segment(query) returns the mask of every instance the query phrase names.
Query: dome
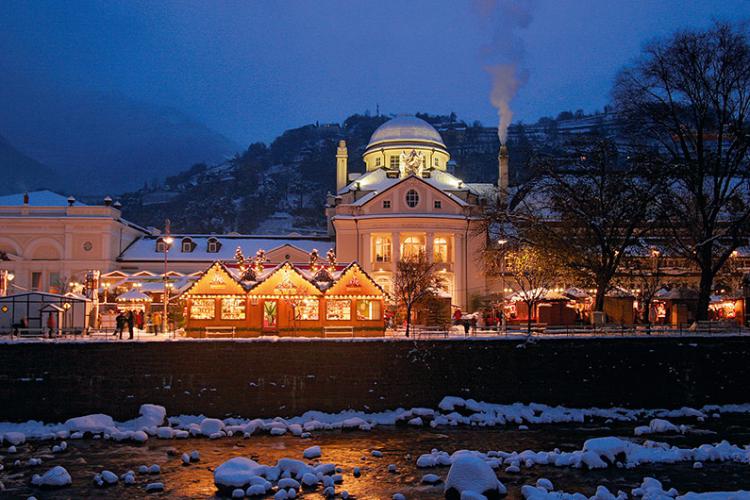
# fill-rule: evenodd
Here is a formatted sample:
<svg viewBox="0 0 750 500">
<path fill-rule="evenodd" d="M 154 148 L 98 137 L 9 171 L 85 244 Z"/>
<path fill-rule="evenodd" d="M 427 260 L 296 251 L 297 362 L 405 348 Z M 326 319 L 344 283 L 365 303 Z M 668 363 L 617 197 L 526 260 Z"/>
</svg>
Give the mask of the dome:
<svg viewBox="0 0 750 500">
<path fill-rule="evenodd" d="M 377 145 L 384 145 L 381 143 L 430 143 L 445 148 L 442 138 L 435 128 L 425 121 L 414 116 L 399 116 L 386 122 L 376 129 L 372 135 L 368 144 L 368 149 Z"/>
</svg>

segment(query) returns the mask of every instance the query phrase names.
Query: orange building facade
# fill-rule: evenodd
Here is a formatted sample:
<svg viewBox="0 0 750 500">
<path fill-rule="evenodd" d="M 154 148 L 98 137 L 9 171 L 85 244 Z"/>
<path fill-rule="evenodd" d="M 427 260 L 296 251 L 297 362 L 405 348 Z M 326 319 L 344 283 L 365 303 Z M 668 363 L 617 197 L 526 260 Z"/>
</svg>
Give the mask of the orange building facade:
<svg viewBox="0 0 750 500">
<path fill-rule="evenodd" d="M 314 274 L 287 261 L 271 269 L 255 273 L 252 279 L 244 279 L 239 269 L 232 268 L 220 262 L 214 262 L 181 297 L 185 305 L 186 335 L 192 337 L 222 336 L 253 337 L 268 335 L 310 337 L 337 336 L 383 336 L 385 329 L 385 291 L 355 262 L 340 270 L 323 270 Z"/>
</svg>

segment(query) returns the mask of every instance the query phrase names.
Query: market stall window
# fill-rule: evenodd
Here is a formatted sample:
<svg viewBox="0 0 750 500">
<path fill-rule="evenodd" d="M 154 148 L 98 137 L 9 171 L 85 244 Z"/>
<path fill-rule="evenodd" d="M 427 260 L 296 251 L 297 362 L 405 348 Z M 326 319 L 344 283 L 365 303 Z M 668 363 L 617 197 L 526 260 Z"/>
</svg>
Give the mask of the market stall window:
<svg viewBox="0 0 750 500">
<path fill-rule="evenodd" d="M 372 300 L 362 299 L 357 301 L 356 307 L 357 317 L 358 320 L 379 320 L 381 317 L 381 302 L 378 300 Z"/>
<path fill-rule="evenodd" d="M 221 303 L 221 319 L 226 320 L 242 320 L 246 318 L 245 305 L 245 297 L 230 297 L 228 298 L 222 298 Z"/>
<path fill-rule="evenodd" d="M 192 300 L 190 308 L 190 317 L 193 319 L 203 319 L 207 320 L 214 319 L 215 313 L 215 304 L 214 299 L 198 299 L 196 298 Z"/>
<path fill-rule="evenodd" d="M 319 300 L 310 298 L 301 300 L 295 305 L 295 319 L 300 320 L 319 320 Z"/>
<path fill-rule="evenodd" d="M 351 299 L 332 299 L 327 301 L 326 320 L 351 320 Z"/>
</svg>

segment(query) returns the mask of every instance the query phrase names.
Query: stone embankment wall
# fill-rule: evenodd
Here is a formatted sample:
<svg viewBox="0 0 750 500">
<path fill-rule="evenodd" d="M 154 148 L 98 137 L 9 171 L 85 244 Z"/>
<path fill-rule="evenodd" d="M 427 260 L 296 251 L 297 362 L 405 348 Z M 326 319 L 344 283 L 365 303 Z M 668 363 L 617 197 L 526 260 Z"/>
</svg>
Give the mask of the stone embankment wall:
<svg viewBox="0 0 750 500">
<path fill-rule="evenodd" d="M 444 395 L 454 395 L 492 402 L 537 402 L 578 407 L 623 405 L 629 407 L 671 407 L 750 402 L 750 338 L 736 337 L 697 338 L 587 339 L 547 339 L 531 344 L 510 340 L 428 341 L 414 342 L 378 340 L 346 341 L 187 341 L 140 343 L 0 343 L 0 420 L 40 419 L 55 422 L 73 416 L 102 411 L 122 420 L 136 415 L 140 403 L 150 402 L 166 406 L 169 414 L 239 415 L 249 417 L 294 416 L 311 409 L 334 411 L 350 408 L 373 411 L 399 407 L 423 406 L 434 407 Z"/>
</svg>

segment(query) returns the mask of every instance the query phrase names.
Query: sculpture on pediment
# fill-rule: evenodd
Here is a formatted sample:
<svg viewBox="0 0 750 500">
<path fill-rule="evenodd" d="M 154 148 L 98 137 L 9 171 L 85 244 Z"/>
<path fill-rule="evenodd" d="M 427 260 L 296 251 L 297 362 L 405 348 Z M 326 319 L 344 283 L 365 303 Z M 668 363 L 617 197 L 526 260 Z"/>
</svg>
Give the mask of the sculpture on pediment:
<svg viewBox="0 0 750 500">
<path fill-rule="evenodd" d="M 413 150 L 409 153 L 402 151 L 399 157 L 399 169 L 402 178 L 412 174 L 421 177 L 422 171 L 424 167 L 424 153 Z"/>
</svg>

